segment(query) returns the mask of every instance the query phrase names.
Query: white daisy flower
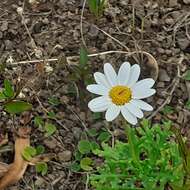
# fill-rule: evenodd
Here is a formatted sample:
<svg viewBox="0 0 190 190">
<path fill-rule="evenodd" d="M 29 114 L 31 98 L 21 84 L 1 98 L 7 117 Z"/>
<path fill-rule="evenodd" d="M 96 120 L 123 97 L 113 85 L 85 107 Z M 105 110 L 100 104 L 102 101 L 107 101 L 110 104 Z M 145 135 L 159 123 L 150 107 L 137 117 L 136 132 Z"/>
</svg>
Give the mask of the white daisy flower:
<svg viewBox="0 0 190 190">
<path fill-rule="evenodd" d="M 143 118 L 143 114 L 142 110 L 147 111 L 152 111 L 153 107 L 147 103 L 142 100 L 140 100 L 153 95 L 156 91 L 152 88 L 155 82 L 152 78 L 148 78 L 138 81 L 140 74 L 140 67 L 137 63 L 131 66 L 129 62 L 124 62 L 121 66 L 117 75 L 112 65 L 108 63 L 104 64 L 104 74 L 99 72 L 94 73 L 94 77 L 97 84 L 92 84 L 87 86 L 87 90 L 90 92 L 102 96 L 92 99 L 88 104 L 88 106 L 92 112 L 102 112 L 106 111 L 105 117 L 107 121 L 112 121 L 121 113 L 123 116 L 130 124 L 135 125 L 137 124 L 137 118 Z"/>
</svg>

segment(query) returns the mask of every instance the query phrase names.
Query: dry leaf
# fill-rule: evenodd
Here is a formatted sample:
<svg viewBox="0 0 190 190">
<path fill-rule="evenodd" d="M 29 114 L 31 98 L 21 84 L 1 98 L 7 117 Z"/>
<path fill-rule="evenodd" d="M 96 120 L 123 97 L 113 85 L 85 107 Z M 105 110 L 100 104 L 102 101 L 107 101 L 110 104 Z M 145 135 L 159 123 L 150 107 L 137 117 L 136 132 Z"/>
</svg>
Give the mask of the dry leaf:
<svg viewBox="0 0 190 190">
<path fill-rule="evenodd" d="M 18 137 L 16 138 L 15 145 L 15 153 L 14 162 L 10 165 L 9 166 L 8 171 L 4 173 L 4 175 L 0 180 L 0 190 L 2 190 L 8 186 L 17 182 L 21 179 L 28 165 L 28 162 L 24 160 L 22 156 L 22 151 L 23 153 L 24 149 L 30 145 L 30 141 L 29 139 L 31 130 L 28 128 L 22 127 L 24 128 L 20 128 L 18 132 Z"/>
</svg>

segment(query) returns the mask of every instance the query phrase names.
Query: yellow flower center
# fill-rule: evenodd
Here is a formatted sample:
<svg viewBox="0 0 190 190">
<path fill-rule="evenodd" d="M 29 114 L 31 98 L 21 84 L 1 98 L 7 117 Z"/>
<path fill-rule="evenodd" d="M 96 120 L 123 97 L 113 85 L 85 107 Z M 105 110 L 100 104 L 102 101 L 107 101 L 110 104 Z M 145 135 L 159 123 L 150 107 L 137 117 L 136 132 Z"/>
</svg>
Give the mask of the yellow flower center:
<svg viewBox="0 0 190 190">
<path fill-rule="evenodd" d="M 129 102 L 131 100 L 132 94 L 131 89 L 126 86 L 119 85 L 112 87 L 112 88 L 109 93 L 110 98 L 111 98 L 113 103 L 117 105 L 124 105 L 124 104 Z"/>
</svg>

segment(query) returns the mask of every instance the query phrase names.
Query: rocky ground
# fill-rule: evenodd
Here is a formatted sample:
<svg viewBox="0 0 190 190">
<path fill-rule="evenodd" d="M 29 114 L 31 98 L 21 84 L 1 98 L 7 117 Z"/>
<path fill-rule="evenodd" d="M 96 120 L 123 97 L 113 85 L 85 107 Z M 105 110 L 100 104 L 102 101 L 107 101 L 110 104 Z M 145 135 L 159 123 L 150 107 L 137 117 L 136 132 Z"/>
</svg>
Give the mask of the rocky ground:
<svg viewBox="0 0 190 190">
<path fill-rule="evenodd" d="M 28 190 L 32 189 L 79 190 L 84 190 L 86 181 L 84 172 L 72 172 L 69 167 L 74 158 L 73 156 L 77 146 L 85 127 L 99 129 L 104 126 L 103 122 L 93 120 L 92 114 L 87 107 L 87 103 L 90 98 L 90 94 L 83 102 L 78 97 L 76 91 L 79 87 L 75 86 L 69 76 L 71 71 L 65 60 L 68 56 L 77 56 L 81 47 L 80 22 L 80 18 L 83 2 L 82 0 L 38 0 L 34 1 L 22 0 L 0 0 L 0 56 L 1 62 L 0 84 L 2 85 L 4 78 L 10 78 L 15 85 L 19 80 L 23 84 L 27 84 L 23 90 L 23 94 L 26 99 L 33 104 L 33 108 L 32 112 L 12 119 L 11 117 L 1 110 L 0 133 L 8 133 L 10 139 L 5 148 L 0 151 L 0 161 L 7 162 L 11 162 L 13 158 L 13 126 L 19 126 L 24 124 L 23 117 L 30 117 L 28 125 L 32 127 L 31 144 L 36 145 L 41 144 L 45 146 L 48 153 L 56 153 L 57 158 L 48 163 L 49 168 L 48 174 L 43 177 L 36 173 L 34 167 L 29 167 L 20 183 L 9 188 L 10 190 L 21 189 Z M 156 84 L 157 94 L 148 100 L 154 107 L 157 111 L 146 116 L 153 118 L 153 122 L 158 122 L 166 117 L 172 120 L 176 126 L 182 127 L 182 131 L 188 138 L 189 132 L 190 111 L 185 107 L 186 103 L 190 97 L 190 83 L 178 77 L 182 75 L 190 68 L 190 0 L 159 0 L 155 1 L 133 0 L 109 0 L 109 3 L 104 12 L 102 17 L 98 20 L 90 13 L 87 6 L 84 11 L 83 22 L 83 35 L 90 54 L 95 53 L 104 52 L 112 50 L 131 51 L 139 50 L 148 52 L 156 58 L 159 68 L 159 74 Z M 133 63 L 140 63 L 146 65 L 148 61 L 144 55 L 136 54 L 132 57 L 119 53 L 117 54 L 108 54 L 90 58 L 88 63 L 92 71 L 101 70 L 103 63 L 109 62 L 116 66 L 121 64 L 124 60 L 128 59 Z M 47 119 L 46 111 L 53 111 L 57 114 L 54 122 L 58 129 L 55 135 L 45 138 L 34 125 L 33 120 L 35 116 L 40 115 L 45 119 Z M 51 97 L 55 97 L 60 98 L 61 105 L 53 106 L 47 100 Z M 174 107 L 174 111 L 163 114 L 162 107 L 167 104 Z M 59 60 L 50 62 L 46 61 L 39 64 L 38 62 L 28 63 L 29 60 L 50 59 L 54 58 Z M 53 72 L 47 74 L 47 69 L 53 69 Z M 21 61 L 25 61 L 24 63 L 16 64 Z M 144 75 L 147 75 L 145 68 Z"/>
</svg>

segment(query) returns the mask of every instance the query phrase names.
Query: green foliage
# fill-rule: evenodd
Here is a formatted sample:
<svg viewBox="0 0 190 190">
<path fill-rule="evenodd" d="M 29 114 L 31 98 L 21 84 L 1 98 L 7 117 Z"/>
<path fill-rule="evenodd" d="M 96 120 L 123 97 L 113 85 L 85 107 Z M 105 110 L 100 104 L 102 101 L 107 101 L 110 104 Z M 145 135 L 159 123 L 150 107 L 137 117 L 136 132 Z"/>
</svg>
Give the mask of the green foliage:
<svg viewBox="0 0 190 190">
<path fill-rule="evenodd" d="M 44 126 L 44 122 L 42 118 L 43 117 L 37 116 L 34 118 L 34 122 L 35 126 L 40 127 L 38 128 L 42 128 Z"/>
<path fill-rule="evenodd" d="M 27 147 L 26 147 L 22 153 L 22 155 L 25 160 L 30 161 L 37 153 L 36 149 L 30 146 L 29 146 Z"/>
<path fill-rule="evenodd" d="M 79 140 L 78 149 L 79 150 L 81 154 L 85 154 L 90 153 L 91 149 L 91 143 L 87 140 L 81 140 L 80 142 Z"/>
<path fill-rule="evenodd" d="M 171 122 L 166 122 L 161 125 L 156 124 L 151 127 L 147 120 L 143 120 L 142 127 L 136 128 L 132 128 L 128 127 L 127 130 L 128 142 L 116 141 L 115 146 L 111 148 L 107 143 L 102 143 L 102 150 L 95 149 L 94 153 L 105 160 L 102 165 L 103 166 L 97 167 L 95 174 L 91 174 L 90 179 L 91 185 L 98 190 L 107 190 L 105 189 L 114 190 L 126 189 L 134 190 L 143 189 L 159 190 L 163 190 L 168 183 L 180 187 L 182 184 L 184 175 L 182 158 L 179 151 L 177 143 L 172 139 L 173 134 L 170 129 Z"/>
<path fill-rule="evenodd" d="M 25 111 L 27 111 L 31 109 L 32 109 L 32 105 L 29 103 L 23 101 L 19 101 L 15 100 L 13 101 L 12 101 L 8 103 L 5 104 L 5 111 L 6 111 L 11 114 L 16 114 L 21 113 Z"/>
<path fill-rule="evenodd" d="M 88 157 L 83 158 L 80 162 L 80 165 L 83 170 L 88 171 L 92 170 L 93 168 L 91 166 L 93 163 L 92 159 Z"/>
<path fill-rule="evenodd" d="M 54 106 L 58 106 L 60 104 L 60 100 L 56 97 L 50 97 L 48 100 L 49 104 L 53 105 Z"/>
<path fill-rule="evenodd" d="M 6 79 L 4 81 L 4 88 L 3 92 L 6 97 L 10 98 L 14 96 L 14 90 L 12 85 L 10 81 Z"/>
<path fill-rule="evenodd" d="M 190 110 L 190 100 L 188 100 L 185 105 L 186 108 Z"/>
<path fill-rule="evenodd" d="M 190 81 L 190 70 L 186 70 L 188 71 L 184 74 L 183 79 L 186 79 L 184 80 Z"/>
<path fill-rule="evenodd" d="M 106 0 L 88 0 L 87 3 L 88 1 L 89 8 L 91 12 L 92 13 L 97 17 L 95 18 L 100 18 L 98 17 L 102 16 L 106 3 Z"/>
<path fill-rule="evenodd" d="M 87 65 L 88 59 L 88 55 L 86 50 L 83 46 L 80 50 L 80 61 L 79 62 L 81 67 L 85 67 Z"/>
<path fill-rule="evenodd" d="M 41 162 L 40 162 L 36 164 L 35 167 L 37 172 L 40 173 L 42 174 L 40 175 L 46 175 L 48 170 L 48 168 L 47 163 Z"/>
<path fill-rule="evenodd" d="M 162 111 L 164 115 L 168 114 L 172 114 L 174 112 L 174 108 L 168 105 L 166 105 L 163 109 Z"/>
<path fill-rule="evenodd" d="M 47 137 L 48 137 L 52 135 L 56 132 L 57 129 L 56 126 L 50 123 L 46 123 L 44 129 L 45 127 L 45 132 L 46 130 L 45 135 Z"/>
<path fill-rule="evenodd" d="M 111 136 L 109 132 L 106 131 L 102 131 L 99 135 L 97 139 L 102 142 L 106 142 L 110 140 Z"/>
</svg>

